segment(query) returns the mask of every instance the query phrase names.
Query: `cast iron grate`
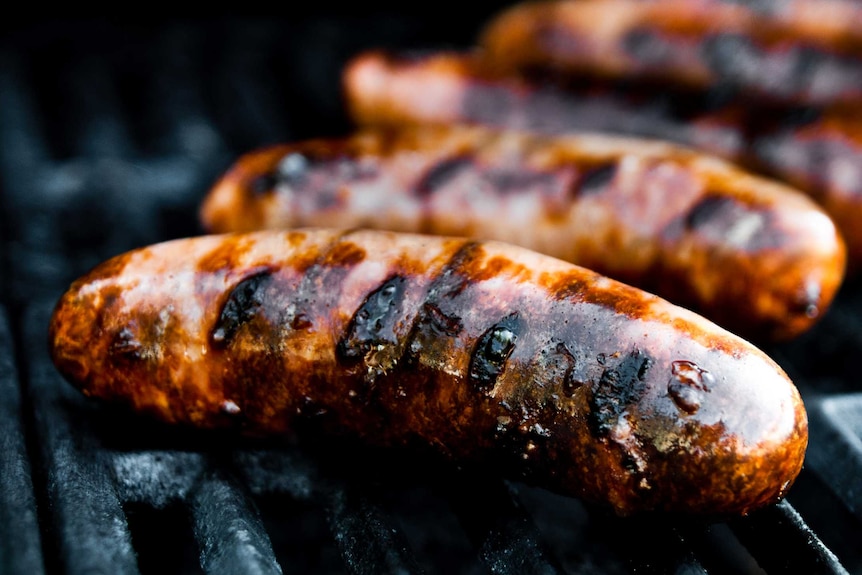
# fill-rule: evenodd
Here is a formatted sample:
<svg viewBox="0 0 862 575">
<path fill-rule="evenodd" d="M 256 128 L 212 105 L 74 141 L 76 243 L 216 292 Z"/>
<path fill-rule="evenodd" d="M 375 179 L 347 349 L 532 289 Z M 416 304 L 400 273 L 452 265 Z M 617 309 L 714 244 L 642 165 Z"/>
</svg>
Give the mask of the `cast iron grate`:
<svg viewBox="0 0 862 575">
<path fill-rule="evenodd" d="M 856 544 L 862 534 L 862 397 L 856 389 L 855 355 L 862 351 L 862 289 L 848 284 L 832 311 L 810 335 L 771 351 L 800 385 L 810 409 L 812 433 L 808 464 L 787 501 L 738 521 L 710 524 L 613 518 L 573 501 L 519 484 L 412 461 L 387 462 L 370 453 L 333 452 L 326 457 L 270 445 L 180 434 L 98 409 L 64 383 L 48 360 L 45 329 L 53 303 L 70 281 L 107 256 L 146 243 L 198 233 L 194 210 L 208 186 L 242 151 L 267 143 L 346 130 L 338 95 L 338 70 L 347 57 L 363 47 L 467 43 L 479 23 L 497 7 L 478 5 L 454 25 L 431 12 L 331 16 L 309 13 L 289 19 L 122 23 L 78 21 L 73 25 L 39 22 L 5 28 L 0 49 L 0 395 L 0 572 L 15 574 L 64 573 L 765 573 L 862 573 L 862 555 Z"/>
</svg>

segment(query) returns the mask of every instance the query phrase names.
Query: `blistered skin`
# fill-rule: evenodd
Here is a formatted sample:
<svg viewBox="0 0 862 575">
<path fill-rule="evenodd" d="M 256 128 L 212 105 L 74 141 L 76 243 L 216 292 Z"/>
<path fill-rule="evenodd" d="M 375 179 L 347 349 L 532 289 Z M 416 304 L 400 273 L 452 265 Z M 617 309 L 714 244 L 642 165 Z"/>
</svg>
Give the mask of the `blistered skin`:
<svg viewBox="0 0 862 575">
<path fill-rule="evenodd" d="M 748 97 L 769 101 L 821 105 L 834 103 L 857 104 L 862 100 L 862 37 L 857 20 L 842 19 L 833 9 L 808 19 L 814 9 L 777 17 L 732 3 L 683 0 L 644 2 L 633 0 L 545 0 L 522 3 L 501 12 L 489 21 L 477 39 L 488 62 L 500 71 L 517 72 L 533 69 L 551 69 L 565 74 L 587 72 L 609 77 L 647 78 L 695 88 L 708 88 L 722 84 L 745 92 Z"/>
<path fill-rule="evenodd" d="M 208 231 L 221 232 L 313 226 L 363 227 L 507 241 L 569 261 L 663 296 L 753 340 L 790 339 L 811 327 L 829 306 L 844 276 L 845 246 L 831 219 L 809 198 L 795 190 L 753 176 L 716 159 L 659 142 L 591 135 L 550 137 L 475 127 L 416 127 L 397 131 L 368 130 L 340 139 L 319 139 L 270 147 L 242 156 L 212 189 L 201 206 L 201 219 Z"/>
<path fill-rule="evenodd" d="M 728 100 L 726 95 L 673 90 L 660 86 L 615 85 L 585 78 L 562 84 L 491 74 L 472 52 L 437 52 L 399 55 L 375 50 L 359 54 L 350 61 L 344 71 L 344 96 L 353 122 L 364 128 L 410 124 L 441 124 L 464 123 L 555 134 L 595 132 L 661 139 L 690 146 L 787 183 L 810 195 L 835 221 L 847 245 L 849 270 L 858 271 L 862 263 L 862 115 L 852 110 L 757 106 L 742 98 Z"/>
<path fill-rule="evenodd" d="M 797 390 L 779 366 L 757 348 L 691 312 L 652 295 L 556 259 L 507 244 L 389 232 L 304 229 L 182 239 L 143 248 L 112 258 L 75 282 L 57 304 L 50 329 L 51 354 L 59 372 L 88 396 L 126 405 L 170 423 L 208 428 L 234 428 L 249 434 L 291 437 L 300 429 L 356 439 L 381 448 L 422 446 L 457 461 L 498 466 L 515 478 L 608 507 L 621 514 L 656 511 L 703 515 L 741 515 L 782 498 L 800 471 L 807 443 L 807 417 Z"/>
</svg>

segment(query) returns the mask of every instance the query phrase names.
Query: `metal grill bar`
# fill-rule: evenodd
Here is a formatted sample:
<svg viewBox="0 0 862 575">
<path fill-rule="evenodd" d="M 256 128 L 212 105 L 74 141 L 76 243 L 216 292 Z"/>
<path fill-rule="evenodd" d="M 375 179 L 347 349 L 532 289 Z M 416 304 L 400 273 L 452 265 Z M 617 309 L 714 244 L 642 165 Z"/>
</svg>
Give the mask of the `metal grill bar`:
<svg viewBox="0 0 862 575">
<path fill-rule="evenodd" d="M 252 501 L 237 482 L 218 470 L 208 473 L 191 495 L 191 509 L 194 522 L 195 537 L 201 548 L 201 564 L 206 573 L 223 573 L 257 575 L 282 575 L 282 570 L 274 554 L 269 538 Z"/>
<path fill-rule="evenodd" d="M 329 524 L 349 571 L 357 575 L 373 575 L 379 573 L 388 573 L 400 575 L 417 574 L 423 572 L 409 547 L 406 537 L 401 530 L 381 508 L 370 501 L 368 497 L 355 493 L 349 488 L 339 488 L 333 490 L 329 498 L 328 515 Z"/>
<path fill-rule="evenodd" d="M 38 575 L 44 572 L 40 535 L 29 460 L 26 450 L 19 383 L 13 357 L 14 346 L 8 320 L 4 308 L 0 305 L 0 395 L 3 399 L 0 403 L 0 573 L 27 573 Z"/>
<path fill-rule="evenodd" d="M 465 529 L 492 573 L 496 575 L 520 574 L 555 575 L 563 572 L 534 524 L 518 501 L 504 484 L 497 481 L 486 481 L 478 484 L 466 478 L 448 486 L 447 497 Z"/>
<path fill-rule="evenodd" d="M 862 521 L 862 439 L 862 394 L 840 394 L 812 399 L 807 406 L 810 422 L 810 442 L 819 447 L 810 450 L 807 459 L 814 470 L 858 519 Z"/>
<path fill-rule="evenodd" d="M 806 524 L 797 511 L 786 500 L 774 506 L 759 511 L 743 519 L 731 522 L 731 527 L 745 545 L 757 558 L 759 564 L 768 572 L 802 572 L 813 575 L 820 574 L 847 574 L 847 570 L 842 566 L 835 555 L 826 547 Z"/>
<path fill-rule="evenodd" d="M 27 387 L 45 474 L 44 484 L 50 506 L 51 540 L 46 542 L 51 557 L 56 557 L 59 565 L 50 565 L 72 575 L 103 571 L 108 565 L 115 574 L 137 574 L 138 569 L 127 523 L 111 476 L 98 444 L 87 428 L 87 417 L 93 413 L 59 376 L 47 356 L 45 337 L 51 305 L 28 308 L 25 318 L 25 343 L 29 352 Z"/>
</svg>

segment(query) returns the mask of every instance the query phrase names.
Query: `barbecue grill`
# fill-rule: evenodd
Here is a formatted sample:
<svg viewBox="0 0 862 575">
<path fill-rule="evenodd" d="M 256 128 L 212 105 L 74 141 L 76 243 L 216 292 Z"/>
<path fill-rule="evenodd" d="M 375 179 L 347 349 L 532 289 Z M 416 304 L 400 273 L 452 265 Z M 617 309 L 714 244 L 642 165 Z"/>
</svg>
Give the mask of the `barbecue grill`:
<svg viewBox="0 0 862 575">
<path fill-rule="evenodd" d="M 107 257 L 143 244 L 200 233 L 195 213 L 205 191 L 240 153 L 268 143 L 347 132 L 349 126 L 341 106 L 338 72 L 348 56 L 372 47 L 416 48 L 464 46 L 473 40 L 477 27 L 503 4 L 476 3 L 405 11 L 372 7 L 334 15 L 308 8 L 289 17 L 159 21 L 5 21 L 0 32 L 0 398 L 0 574 L 71 573 L 361 573 L 862 573 L 862 404 L 858 368 L 862 344 L 862 287 L 856 279 L 845 285 L 834 306 L 813 331 L 792 342 L 766 348 L 799 385 L 809 411 L 812 438 L 804 470 L 785 501 L 739 520 L 711 522 L 656 517 L 625 519 L 520 483 L 405 455 L 397 461 L 350 445 L 290 446 L 166 429 L 155 423 L 100 408 L 80 396 L 57 374 L 47 354 L 47 323 L 54 302 L 73 279 Z"/>
</svg>

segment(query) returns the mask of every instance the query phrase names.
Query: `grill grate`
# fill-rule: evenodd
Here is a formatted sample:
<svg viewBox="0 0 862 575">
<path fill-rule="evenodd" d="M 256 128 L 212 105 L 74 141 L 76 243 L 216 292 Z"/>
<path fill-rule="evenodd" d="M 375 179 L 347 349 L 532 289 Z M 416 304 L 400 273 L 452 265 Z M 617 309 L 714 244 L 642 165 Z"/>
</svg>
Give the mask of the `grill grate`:
<svg viewBox="0 0 862 575">
<path fill-rule="evenodd" d="M 821 325 L 797 341 L 768 350 L 794 376 L 809 406 L 812 442 L 806 467 L 786 502 L 737 521 L 715 524 L 652 519 L 622 520 L 540 490 L 422 461 L 387 461 L 369 453 L 333 449 L 327 457 L 272 445 L 204 438 L 98 409 L 63 382 L 46 354 L 46 327 L 53 304 L 70 281 L 108 256 L 143 244 L 198 233 L 195 210 L 207 187 L 240 153 L 260 144 L 336 133 L 347 128 L 338 97 L 338 71 L 347 57 L 366 46 L 464 45 L 495 6 L 478 3 L 454 21 L 434 12 L 353 14 L 336 17 L 309 12 L 290 19 L 165 22 L 141 24 L 80 21 L 71 26 L 37 22 L 1 30 L 0 49 L 0 394 L 0 572 L 7 573 L 476 573 L 785 573 L 862 573 L 862 554 L 855 544 L 862 535 L 862 406 L 853 359 L 862 347 L 862 288 L 849 283 Z"/>
</svg>

